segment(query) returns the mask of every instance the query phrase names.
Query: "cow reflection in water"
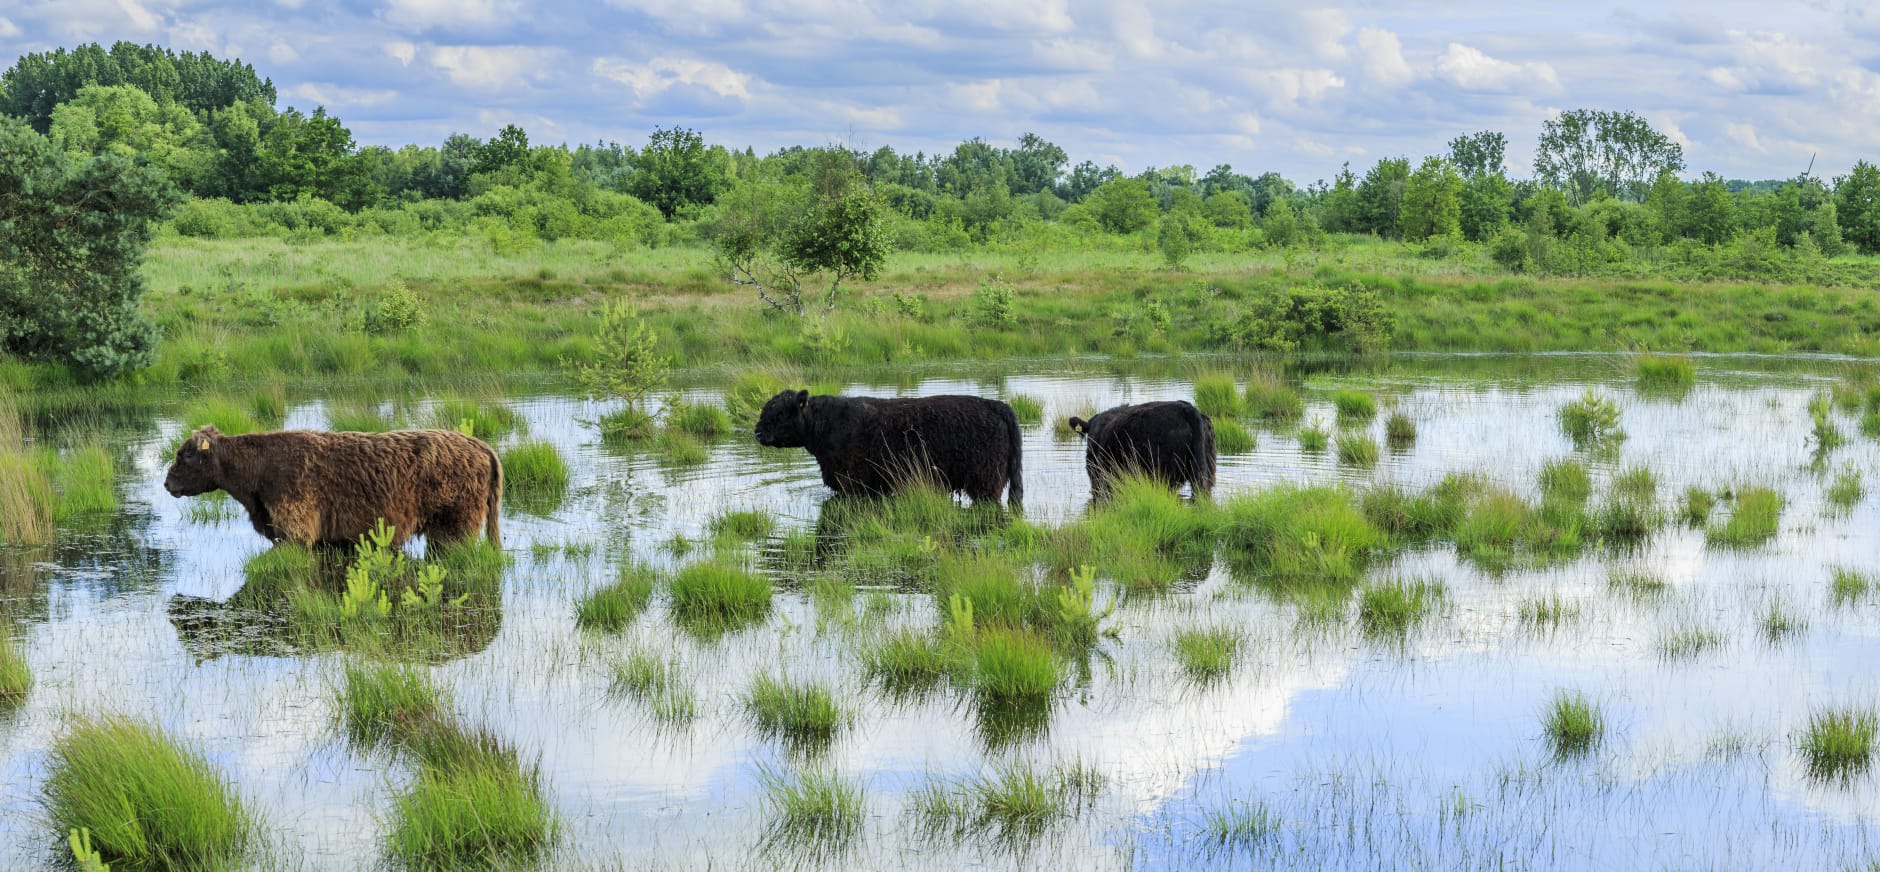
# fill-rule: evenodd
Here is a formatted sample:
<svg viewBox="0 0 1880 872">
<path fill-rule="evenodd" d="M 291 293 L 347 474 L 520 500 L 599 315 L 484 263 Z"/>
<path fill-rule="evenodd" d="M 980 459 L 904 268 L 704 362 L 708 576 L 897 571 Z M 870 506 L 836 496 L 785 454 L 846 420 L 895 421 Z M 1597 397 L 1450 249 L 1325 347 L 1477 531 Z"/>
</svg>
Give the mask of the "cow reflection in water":
<svg viewBox="0 0 1880 872">
<path fill-rule="evenodd" d="M 485 560 L 451 560 L 451 551 L 441 563 L 453 565 L 440 586 L 425 592 L 410 586 L 388 585 L 382 607 L 377 597 L 362 597 L 354 612 L 346 614 L 347 568 L 356 558 L 333 549 L 308 550 L 286 543 L 250 560 L 247 582 L 225 601 L 178 594 L 171 597 L 166 611 L 184 646 L 198 661 L 233 655 L 284 657 L 367 648 L 404 659 L 435 664 L 475 654 L 487 648 L 502 625 L 501 561 L 484 566 Z"/>
</svg>

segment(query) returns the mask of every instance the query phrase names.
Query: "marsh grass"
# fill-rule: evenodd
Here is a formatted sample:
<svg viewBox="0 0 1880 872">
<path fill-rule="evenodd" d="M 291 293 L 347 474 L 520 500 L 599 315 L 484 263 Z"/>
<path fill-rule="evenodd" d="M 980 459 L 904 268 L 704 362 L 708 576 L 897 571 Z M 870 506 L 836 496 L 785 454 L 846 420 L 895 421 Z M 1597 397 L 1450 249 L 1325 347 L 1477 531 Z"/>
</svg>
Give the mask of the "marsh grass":
<svg viewBox="0 0 1880 872">
<path fill-rule="evenodd" d="M 1221 539 L 1231 570 L 1256 582 L 1284 590 L 1318 586 L 1352 584 L 1389 543 L 1388 536 L 1360 510 L 1350 492 L 1336 488 L 1285 485 L 1234 497 L 1222 508 Z"/>
<path fill-rule="evenodd" d="M 683 677 L 677 663 L 644 649 L 635 649 L 612 665 L 613 687 L 619 693 L 642 704 L 657 722 L 676 725 L 696 719 L 698 709 L 695 695 Z"/>
<path fill-rule="evenodd" d="M 1669 659 L 1688 659 L 1723 645 L 1725 638 L 1720 632 L 1710 627 L 1692 623 L 1684 623 L 1660 637 L 1657 647 L 1662 658 Z"/>
<path fill-rule="evenodd" d="M 1021 394 L 1013 394 L 1007 400 L 1021 426 L 1028 427 L 1037 426 L 1043 422 L 1043 403 L 1037 398 Z"/>
<path fill-rule="evenodd" d="M 1365 586 L 1361 592 L 1359 603 L 1360 625 L 1366 635 L 1376 637 L 1402 637 L 1447 601 L 1447 589 L 1441 582 L 1430 580 L 1394 580 Z"/>
<path fill-rule="evenodd" d="M 1316 454 L 1324 452 L 1330 444 L 1330 433 L 1324 426 L 1322 422 L 1316 420 L 1310 424 L 1299 429 L 1297 433 L 1298 443 L 1302 451 L 1311 454 Z"/>
<path fill-rule="evenodd" d="M 698 438 L 709 439 L 723 436 L 731 431 L 731 419 L 727 412 L 719 406 L 711 403 L 678 401 L 666 408 L 666 427 Z"/>
<path fill-rule="evenodd" d="M 1280 374 L 1267 370 L 1256 370 L 1249 375 L 1245 390 L 1245 413 L 1251 419 L 1270 422 L 1280 422 L 1296 420 L 1303 414 L 1304 402 L 1298 393 Z"/>
<path fill-rule="evenodd" d="M 768 538 L 775 529 L 776 521 L 774 516 L 761 510 L 749 509 L 726 511 L 716 515 L 710 520 L 708 528 L 714 536 L 726 536 L 743 541 L 756 541 Z"/>
<path fill-rule="evenodd" d="M 1746 487 L 1736 493 L 1729 518 L 1721 524 L 1711 524 L 1706 531 L 1706 540 L 1710 545 L 1731 548 L 1750 548 L 1764 544 L 1775 538 L 1778 531 L 1779 518 L 1783 503 L 1782 497 L 1774 491 L 1764 487 Z"/>
<path fill-rule="evenodd" d="M 1336 438 L 1336 453 L 1340 463 L 1348 465 L 1366 468 L 1375 466 L 1379 457 L 1379 447 L 1376 441 L 1367 434 L 1353 431 L 1341 431 Z"/>
<path fill-rule="evenodd" d="M 1217 419 L 1212 422 L 1218 453 L 1232 455 L 1249 453 L 1257 448 L 1257 440 L 1253 433 L 1235 419 Z"/>
<path fill-rule="evenodd" d="M 1870 767 L 1877 735 L 1880 735 L 1880 716 L 1870 707 L 1854 707 L 1821 708 L 1811 714 L 1800 735 L 1797 746 L 1812 777 L 1824 780 L 1847 780 L 1863 773 Z"/>
<path fill-rule="evenodd" d="M 758 782 L 772 820 L 765 838 L 766 843 L 794 847 L 810 847 L 823 852 L 837 852 L 847 847 L 861 834 L 865 821 L 865 790 L 859 783 L 843 779 L 826 770 L 810 769 L 787 774 L 767 768 L 759 768 Z"/>
<path fill-rule="evenodd" d="M 355 746 L 362 747 L 408 739 L 418 731 L 432 728 L 446 716 L 449 706 L 448 698 L 421 669 L 397 664 L 369 664 L 349 663 L 345 669 L 343 683 L 337 691 L 335 703 L 344 733 Z"/>
<path fill-rule="evenodd" d="M 1401 451 L 1413 445 L 1417 438 L 1418 432 L 1416 423 L 1400 411 L 1395 411 L 1387 418 L 1385 430 L 1386 441 L 1393 451 Z"/>
<path fill-rule="evenodd" d="M 1825 498 L 1827 505 L 1836 511 L 1844 513 L 1850 510 L 1862 500 L 1865 495 L 1863 477 L 1859 470 L 1849 467 L 1838 474 L 1827 488 Z"/>
<path fill-rule="evenodd" d="M 387 432 L 394 429 L 394 423 L 389 417 L 381 413 L 379 404 L 375 402 L 346 402 L 332 401 L 326 405 L 327 426 L 329 430 L 343 432 L 361 432 L 372 433 Z"/>
<path fill-rule="evenodd" d="M 686 432 L 668 428 L 659 430 L 652 438 L 652 447 L 659 456 L 667 462 L 679 466 L 692 466 L 703 463 L 709 459 L 709 451 L 706 445 L 696 437 Z"/>
<path fill-rule="evenodd" d="M 1231 671 L 1246 641 L 1246 634 L 1237 628 L 1222 624 L 1203 628 L 1185 628 L 1177 631 L 1173 638 L 1171 647 L 1184 673 L 1197 684 L 1209 684 L 1225 678 Z"/>
<path fill-rule="evenodd" d="M 389 841 L 391 855 L 408 868 L 443 869 L 523 866 L 548 846 L 559 830 L 542 789 L 537 765 L 523 763 L 514 747 L 486 732 L 465 730 L 452 726 L 425 731 L 406 745 L 420 764 L 411 786 L 394 799 Z"/>
<path fill-rule="evenodd" d="M 1567 402 L 1557 412 L 1556 417 L 1562 432 L 1572 440 L 1576 447 L 1585 448 L 1625 438 L 1619 427 L 1621 413 L 1618 404 L 1588 388 L 1580 399 Z"/>
<path fill-rule="evenodd" d="M 44 789 L 47 814 L 55 832 L 87 831 L 97 853 L 115 869 L 209 869 L 235 865 L 251 843 L 256 821 L 227 781 L 199 754 L 185 748 L 157 729 L 118 715 L 80 718 L 52 746 Z"/>
<path fill-rule="evenodd" d="M 498 402 L 483 402 L 459 396 L 447 396 L 438 399 L 432 418 L 432 425 L 438 429 L 459 430 L 479 439 L 493 442 L 509 434 L 523 429 L 525 423 L 520 414 L 513 409 Z"/>
<path fill-rule="evenodd" d="M 51 542 L 55 532 L 54 518 L 59 506 L 44 453 L 27 450 L 18 442 L 6 443 L 4 434 L 0 434 L 0 544 L 37 545 Z"/>
<path fill-rule="evenodd" d="M 953 783 L 930 783 L 912 792 L 910 806 L 926 832 L 954 835 L 988 834 L 1008 850 L 1028 844 L 1059 822 L 1084 813 L 1107 788 L 1107 780 L 1101 773 L 1080 764 L 1063 765 L 1043 771 L 1034 764 L 1023 760 L 1006 763 L 965 781 Z"/>
<path fill-rule="evenodd" d="M 1645 599 L 1661 595 L 1668 590 L 1668 583 L 1661 577 L 1642 570 L 1621 570 L 1609 575 L 1608 585 L 1611 590 L 1625 594 L 1635 599 Z"/>
<path fill-rule="evenodd" d="M 724 392 L 724 405 L 731 419 L 740 427 L 753 426 L 764 403 L 786 388 L 792 380 L 781 373 L 761 370 L 748 370 L 736 376 Z"/>
<path fill-rule="evenodd" d="M 219 396 L 207 396 L 199 399 L 185 408 L 179 416 L 186 432 L 208 425 L 214 425 L 223 435 L 243 435 L 262 431 L 264 427 L 250 415 L 248 407 L 230 398 Z M 180 435 L 172 449 L 181 445 Z"/>
<path fill-rule="evenodd" d="M 863 665 L 869 677 L 892 695 L 918 695 L 937 687 L 950 675 L 962 670 L 962 653 L 957 646 L 931 633 L 912 630 L 900 630 L 866 646 L 861 653 Z"/>
<path fill-rule="evenodd" d="M 1702 527 L 1707 524 L 1717 501 L 1716 496 L 1709 490 L 1697 485 L 1690 485 L 1681 497 L 1679 512 L 1679 520 L 1689 527 Z"/>
<path fill-rule="evenodd" d="M 1047 702 L 1055 691 L 1062 674 L 1062 666 L 1049 641 L 1024 630 L 996 627 L 979 633 L 973 641 L 973 688 L 984 701 L 994 705 L 1034 706 Z"/>
<path fill-rule="evenodd" d="M 1598 705 L 1579 692 L 1558 691 L 1551 700 L 1543 715 L 1543 728 L 1555 756 L 1562 759 L 1578 758 L 1585 755 L 1598 746 L 1604 737 L 1605 727 L 1604 717 Z"/>
<path fill-rule="evenodd" d="M 1339 389 L 1332 392 L 1331 399 L 1340 423 L 1350 423 L 1370 420 L 1376 416 L 1376 402 L 1374 397 L 1368 393 L 1352 389 Z"/>
<path fill-rule="evenodd" d="M 1832 567 L 1831 572 L 1831 591 L 1836 605 L 1846 605 L 1865 598 L 1880 585 L 1880 580 L 1871 574 L 1858 571 L 1848 567 Z"/>
<path fill-rule="evenodd" d="M 649 604 L 655 591 L 656 577 L 652 571 L 642 567 L 630 565 L 622 568 L 618 579 L 614 583 L 590 592 L 577 601 L 575 609 L 576 625 L 582 629 L 608 633 L 617 633 L 627 628 Z"/>
<path fill-rule="evenodd" d="M 739 567 L 713 561 L 685 565 L 669 580 L 668 587 L 674 619 L 683 627 L 708 636 L 744 628 L 760 622 L 770 614 L 773 592 L 772 585 L 765 579 Z"/>
<path fill-rule="evenodd" d="M 520 444 L 503 453 L 502 460 L 506 487 L 524 491 L 531 490 L 550 492 L 566 489 L 569 479 L 569 471 L 557 448 L 551 443 L 543 441 L 532 441 Z"/>
<path fill-rule="evenodd" d="M 745 693 L 743 701 L 746 712 L 761 735 L 782 740 L 792 749 L 819 750 L 826 747 L 850 720 L 837 699 L 835 692 L 826 684 L 809 680 L 797 681 L 765 674 L 757 677 Z"/>
<path fill-rule="evenodd" d="M 1539 476 L 1539 486 L 1544 499 L 1559 500 L 1573 504 L 1583 504 L 1590 495 L 1592 487 L 1590 475 L 1585 464 L 1574 458 L 1554 458 L 1543 462 Z"/>
<path fill-rule="evenodd" d="M 630 447 L 652 439 L 663 430 L 658 427 L 656 418 L 639 405 L 628 405 L 602 415 L 591 425 L 599 430 L 603 445 L 615 448 Z"/>
<path fill-rule="evenodd" d="M 1806 616 L 1793 613 L 1779 598 L 1768 603 L 1759 618 L 1758 625 L 1766 642 L 1772 645 L 1779 644 L 1785 640 L 1799 635 L 1806 631 L 1808 623 Z"/>
<path fill-rule="evenodd" d="M 97 442 L 86 442 L 69 450 L 58 459 L 53 479 L 58 496 L 55 518 L 60 524 L 80 520 L 101 520 L 117 510 L 119 503 L 115 490 L 115 465 L 105 446 Z"/>
<path fill-rule="evenodd" d="M 1523 599 L 1518 608 L 1518 619 L 1522 625 L 1533 629 L 1551 631 L 1579 617 L 1581 610 L 1580 605 L 1568 601 L 1557 594 L 1547 594 L 1542 596 Z"/>
<path fill-rule="evenodd" d="M 1234 418 L 1239 416 L 1241 409 L 1239 390 L 1232 375 L 1224 373 L 1212 372 L 1196 375 L 1194 382 L 1194 404 L 1201 413 L 1212 418 Z"/>
<path fill-rule="evenodd" d="M 1633 364 L 1637 387 L 1643 393 L 1661 393 L 1687 390 L 1695 384 L 1696 367 L 1688 357 L 1651 355 L 1638 356 Z"/>
<path fill-rule="evenodd" d="M 5 631 L 0 631 L 0 710 L 18 706 L 30 691 L 33 683 L 30 665 L 19 645 Z"/>
<path fill-rule="evenodd" d="M 1257 801 L 1234 801 L 1222 808 L 1207 809 L 1203 812 L 1202 831 L 1204 842 L 1214 851 L 1250 851 L 1273 840 L 1279 832 L 1283 820 L 1267 804 Z"/>
<path fill-rule="evenodd" d="M 1656 477 L 1650 468 L 1641 466 L 1624 469 L 1613 478 L 1612 488 L 1615 494 L 1621 497 L 1648 503 L 1655 498 L 1657 487 Z"/>
</svg>

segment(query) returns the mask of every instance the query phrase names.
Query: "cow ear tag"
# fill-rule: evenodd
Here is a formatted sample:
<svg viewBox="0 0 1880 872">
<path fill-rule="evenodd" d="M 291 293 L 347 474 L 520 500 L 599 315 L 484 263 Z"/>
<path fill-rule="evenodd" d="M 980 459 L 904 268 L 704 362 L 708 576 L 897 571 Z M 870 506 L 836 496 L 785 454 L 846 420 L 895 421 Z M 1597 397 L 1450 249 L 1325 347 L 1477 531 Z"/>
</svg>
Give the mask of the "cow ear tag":
<svg viewBox="0 0 1880 872">
<path fill-rule="evenodd" d="M 198 447 L 200 451 L 206 452 L 210 450 L 210 443 L 208 439 L 204 439 L 199 441 Z"/>
</svg>

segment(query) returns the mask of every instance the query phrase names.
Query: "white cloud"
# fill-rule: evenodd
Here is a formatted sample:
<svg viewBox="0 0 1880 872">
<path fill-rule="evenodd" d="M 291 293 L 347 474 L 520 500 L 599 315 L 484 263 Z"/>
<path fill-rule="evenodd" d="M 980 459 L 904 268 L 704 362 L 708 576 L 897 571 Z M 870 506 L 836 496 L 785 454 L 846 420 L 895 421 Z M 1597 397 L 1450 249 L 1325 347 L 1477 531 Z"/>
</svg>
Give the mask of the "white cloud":
<svg viewBox="0 0 1880 872">
<path fill-rule="evenodd" d="M 1345 87 L 1345 80 L 1331 70 L 1281 68 L 1261 70 L 1257 69 L 1245 71 L 1242 76 L 1249 84 L 1253 93 L 1262 97 L 1267 105 L 1277 108 L 1292 108 L 1303 102 L 1317 102 L 1323 100 L 1329 92 Z"/>
<path fill-rule="evenodd" d="M 22 35 L 22 30 L 11 21 L 4 17 L 0 17 L 0 39 L 10 39 Z"/>
<path fill-rule="evenodd" d="M 434 46 L 426 52 L 432 65 L 444 71 L 452 82 L 461 87 L 492 90 L 507 89 L 519 83 L 541 78 L 562 52 L 556 48 L 511 45 L 507 46 Z"/>
<path fill-rule="evenodd" d="M 1243 113 L 1235 116 L 1233 122 L 1234 129 L 1249 136 L 1256 136 L 1261 132 L 1262 126 L 1259 117 L 1250 113 Z"/>
<path fill-rule="evenodd" d="M 1057 69 L 1092 71 L 1105 71 L 1114 67 L 1115 54 L 1111 46 L 1096 41 L 1070 38 L 1053 38 L 1032 42 L 1032 52 L 1035 57 Z"/>
<path fill-rule="evenodd" d="M 285 65 L 298 61 L 300 57 L 296 49 L 284 42 L 277 40 L 269 48 L 267 52 L 268 59 L 272 64 Z"/>
<path fill-rule="evenodd" d="M 1156 32 L 1157 23 L 1154 15 L 1145 4 L 1137 0 L 1117 0 L 1113 11 L 1112 34 L 1116 41 L 1132 56 L 1146 59 L 1159 57 L 1163 54 L 1165 45 Z"/>
<path fill-rule="evenodd" d="M 686 58 L 656 58 L 645 63 L 603 58 L 594 61 L 591 70 L 595 74 L 629 86 L 641 101 L 677 86 L 697 86 L 722 97 L 748 99 L 751 77 L 718 63 Z"/>
<path fill-rule="evenodd" d="M 337 109 L 371 107 L 389 103 L 399 96 L 398 92 L 393 90 L 355 88 L 329 83 L 315 83 L 309 82 L 296 85 L 286 90 L 287 94 L 299 97 L 316 105 Z"/>
<path fill-rule="evenodd" d="M 1767 150 L 1759 140 L 1755 126 L 1751 124 L 1733 122 L 1725 124 L 1725 133 L 1732 141 L 1758 152 L 1766 152 Z"/>
<path fill-rule="evenodd" d="M 724 26 L 744 20 L 748 14 L 746 4 L 741 0 L 604 0 L 609 6 L 626 11 L 642 14 L 655 19 L 677 33 L 707 35 L 718 33 Z"/>
<path fill-rule="evenodd" d="M 388 0 L 380 13 L 385 21 L 395 26 L 416 30 L 462 27 L 493 27 L 509 23 L 515 19 L 518 11 L 510 0 Z"/>
<path fill-rule="evenodd" d="M 1817 89 L 1828 76 L 1828 70 L 1844 64 L 1847 59 L 1819 46 L 1793 39 L 1781 33 L 1750 33 L 1731 30 L 1725 52 L 1731 63 L 1712 67 L 1706 77 L 1719 87 L 1733 92 L 1798 95 Z"/>
<path fill-rule="evenodd" d="M 1298 14 L 1297 28 L 1303 40 L 1320 59 L 1332 61 L 1342 60 L 1347 57 L 1348 51 L 1342 40 L 1352 31 L 1352 23 L 1349 15 L 1341 9 L 1313 9 Z"/>
<path fill-rule="evenodd" d="M 409 66 L 416 56 L 418 48 L 415 44 L 405 41 L 393 41 L 385 44 L 384 49 L 388 55 L 400 61 L 402 66 Z"/>
<path fill-rule="evenodd" d="M 954 21 L 968 24 L 973 27 L 1008 31 L 1057 33 L 1071 30 L 1075 25 L 1068 0 L 936 0 L 915 6 L 914 19 L 926 21 Z"/>
<path fill-rule="evenodd" d="M 1437 77 L 1465 90 L 1504 93 L 1532 92 L 1551 93 L 1560 88 L 1558 76 L 1551 65 L 1539 62 L 1514 63 L 1494 58 L 1475 48 L 1452 41 L 1445 52 L 1437 60 L 1435 69 Z"/>
<path fill-rule="evenodd" d="M 1414 72 L 1403 56 L 1401 40 L 1394 32 L 1375 27 L 1365 27 L 1358 31 L 1356 39 L 1361 69 L 1367 79 L 1378 84 L 1389 86 L 1399 86 L 1407 83 L 1414 77 Z"/>
<path fill-rule="evenodd" d="M 977 112 L 996 112 L 1001 109 L 1003 84 L 1000 80 L 993 79 L 974 82 L 949 84 L 948 89 L 951 102 L 958 107 Z"/>
</svg>

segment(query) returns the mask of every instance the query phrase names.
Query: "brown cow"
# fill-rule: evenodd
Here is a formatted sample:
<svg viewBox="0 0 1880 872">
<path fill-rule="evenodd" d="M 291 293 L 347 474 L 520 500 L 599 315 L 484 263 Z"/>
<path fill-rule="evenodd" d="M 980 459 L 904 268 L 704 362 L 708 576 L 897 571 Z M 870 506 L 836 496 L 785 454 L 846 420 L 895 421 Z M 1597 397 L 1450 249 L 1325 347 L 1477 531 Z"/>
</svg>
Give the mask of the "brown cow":
<svg viewBox="0 0 1880 872">
<path fill-rule="evenodd" d="M 437 543 L 467 540 L 483 527 L 491 544 L 500 548 L 499 516 L 503 484 L 501 462 L 485 442 L 450 430 L 416 430 L 375 433 L 296 431 L 224 436 L 212 424 L 192 432 L 178 452 L 163 485 L 170 494 L 181 498 L 223 489 L 247 510 L 255 530 L 271 540 L 290 540 L 306 545 L 351 545 L 381 518 L 395 530 L 395 546 L 420 533 Z"/>
</svg>

